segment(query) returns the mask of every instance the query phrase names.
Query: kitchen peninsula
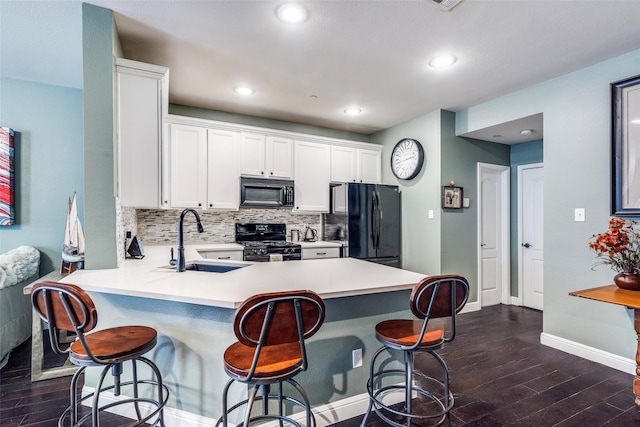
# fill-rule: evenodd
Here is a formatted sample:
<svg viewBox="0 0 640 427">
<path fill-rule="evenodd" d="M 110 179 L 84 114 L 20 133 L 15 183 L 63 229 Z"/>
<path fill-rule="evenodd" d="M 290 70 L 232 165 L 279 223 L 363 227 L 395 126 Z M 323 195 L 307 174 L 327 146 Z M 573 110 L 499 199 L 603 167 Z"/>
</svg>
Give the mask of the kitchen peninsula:
<svg viewBox="0 0 640 427">
<path fill-rule="evenodd" d="M 424 275 L 350 258 L 308 260 L 283 262 L 251 263 L 243 261 L 226 261 L 230 265 L 240 265 L 244 267 L 224 273 L 189 271 L 178 273 L 169 264 L 170 246 L 146 246 L 144 260 L 126 260 L 120 268 L 104 270 L 79 270 L 66 277 L 62 281 L 79 285 L 92 295 L 100 314 L 99 327 L 103 328 L 133 322 L 153 327 L 159 331 L 158 345 L 149 355 L 158 365 L 171 392 L 167 413 L 168 425 L 197 425 L 210 422 L 220 416 L 222 388 L 227 378 L 223 368 L 223 352 L 235 339 L 232 326 L 235 309 L 247 298 L 255 294 L 274 291 L 304 289 L 315 290 L 326 302 L 326 320 L 321 330 L 308 343 L 309 369 L 298 377 L 307 391 L 320 425 L 324 425 L 365 412 L 367 401 L 365 391 L 369 356 L 379 346 L 375 338 L 374 324 L 391 317 L 410 317 L 408 306 L 410 290 Z M 198 252 L 211 249 L 211 245 L 185 246 L 186 262 L 202 260 Z M 352 368 L 351 352 L 356 349 L 363 349 L 364 366 Z M 244 391 L 239 386 L 229 397 L 238 400 Z M 96 380 L 87 373 L 86 384 L 91 386 Z"/>
</svg>

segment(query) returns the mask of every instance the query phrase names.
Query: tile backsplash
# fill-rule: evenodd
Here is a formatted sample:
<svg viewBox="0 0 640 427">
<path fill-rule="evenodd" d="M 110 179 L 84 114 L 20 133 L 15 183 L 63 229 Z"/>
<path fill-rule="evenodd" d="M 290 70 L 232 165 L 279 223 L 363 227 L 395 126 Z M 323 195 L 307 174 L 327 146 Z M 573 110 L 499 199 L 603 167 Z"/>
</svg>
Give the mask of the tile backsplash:
<svg viewBox="0 0 640 427">
<path fill-rule="evenodd" d="M 293 214 L 290 210 L 284 209 L 251 209 L 227 212 L 198 211 L 204 229 L 204 233 L 197 233 L 195 225 L 195 217 L 191 214 L 187 214 L 184 221 L 184 244 L 223 243 L 235 242 L 235 223 L 287 223 L 287 240 L 290 240 L 290 230 L 295 229 L 300 230 L 301 239 L 307 226 L 317 230 L 320 238 L 321 228 L 321 214 Z M 145 245 L 170 245 L 177 244 L 177 223 L 182 210 L 164 210 L 136 209 L 137 234 Z"/>
</svg>

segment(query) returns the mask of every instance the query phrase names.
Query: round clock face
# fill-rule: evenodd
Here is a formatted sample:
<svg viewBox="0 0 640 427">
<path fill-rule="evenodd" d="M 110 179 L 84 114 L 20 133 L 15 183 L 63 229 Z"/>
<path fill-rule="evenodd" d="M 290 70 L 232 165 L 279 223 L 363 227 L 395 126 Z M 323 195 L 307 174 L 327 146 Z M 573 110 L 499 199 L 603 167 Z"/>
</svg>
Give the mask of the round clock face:
<svg viewBox="0 0 640 427">
<path fill-rule="evenodd" d="M 415 178 L 419 173 L 422 167 L 424 160 L 424 152 L 420 143 L 416 140 L 407 138 L 399 141 L 394 148 L 391 155 L 391 170 L 398 179 L 407 180 Z"/>
</svg>

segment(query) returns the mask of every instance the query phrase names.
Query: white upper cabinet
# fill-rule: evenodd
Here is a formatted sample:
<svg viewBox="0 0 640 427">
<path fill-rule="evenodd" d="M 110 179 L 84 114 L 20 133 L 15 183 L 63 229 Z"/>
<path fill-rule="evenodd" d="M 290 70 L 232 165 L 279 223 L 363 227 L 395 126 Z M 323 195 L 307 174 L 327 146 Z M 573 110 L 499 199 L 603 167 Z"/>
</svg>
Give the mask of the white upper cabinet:
<svg viewBox="0 0 640 427">
<path fill-rule="evenodd" d="M 381 183 L 381 151 L 337 145 L 331 146 L 331 182 L 338 182 Z"/>
<path fill-rule="evenodd" d="M 206 205 L 207 189 L 207 129 L 199 127 L 171 123 L 169 147 L 170 154 L 169 165 L 169 208 L 202 208 Z"/>
<path fill-rule="evenodd" d="M 326 144 L 299 141 L 295 141 L 294 150 L 295 203 L 294 212 L 328 212 L 330 199 L 329 195 L 330 191 L 331 169 L 331 146 Z"/>
<path fill-rule="evenodd" d="M 381 173 L 381 151 L 377 150 L 359 149 L 357 151 L 357 170 L 356 179 L 360 182 L 378 184 L 382 182 Z"/>
<path fill-rule="evenodd" d="M 168 110 L 168 68 L 117 58 L 116 63 L 116 119 L 117 193 L 121 205 L 129 207 L 156 208 L 161 207 L 161 192 L 163 118 Z"/>
<path fill-rule="evenodd" d="M 212 129 L 208 129 L 207 148 L 208 170 L 207 189 L 207 208 L 215 209 L 234 210 L 238 210 L 239 206 L 240 181 L 239 176 L 239 133 L 231 131 Z"/>
<path fill-rule="evenodd" d="M 239 163 L 238 156 L 239 136 L 238 132 L 180 124 L 170 124 L 169 159 L 169 174 L 168 178 L 170 190 L 168 208 L 185 208 L 235 210 L 239 209 Z"/>
<path fill-rule="evenodd" d="M 242 132 L 241 135 L 241 174 L 244 175 L 271 178 L 291 178 L 293 173 L 293 141 L 290 139 Z"/>
</svg>

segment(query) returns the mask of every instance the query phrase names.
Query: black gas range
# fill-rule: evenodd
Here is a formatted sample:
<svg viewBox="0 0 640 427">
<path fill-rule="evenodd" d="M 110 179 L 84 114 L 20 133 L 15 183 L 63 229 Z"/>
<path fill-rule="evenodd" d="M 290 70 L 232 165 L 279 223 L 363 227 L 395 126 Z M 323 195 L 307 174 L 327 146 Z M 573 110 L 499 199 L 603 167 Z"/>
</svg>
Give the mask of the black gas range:
<svg viewBox="0 0 640 427">
<path fill-rule="evenodd" d="M 245 261 L 256 261 L 260 262 L 301 260 L 301 246 L 295 243 L 286 241 L 286 224 L 235 223 L 235 238 L 236 242 L 244 246 L 243 257 Z"/>
</svg>

